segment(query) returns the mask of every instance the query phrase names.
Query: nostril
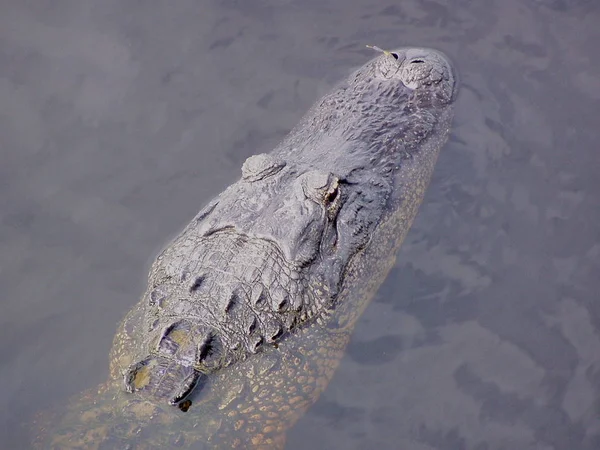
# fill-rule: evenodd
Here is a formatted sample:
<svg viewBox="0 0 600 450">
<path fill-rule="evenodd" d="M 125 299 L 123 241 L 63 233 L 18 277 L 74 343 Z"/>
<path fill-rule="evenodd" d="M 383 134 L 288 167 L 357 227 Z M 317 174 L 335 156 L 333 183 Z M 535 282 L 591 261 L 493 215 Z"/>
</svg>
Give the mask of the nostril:
<svg viewBox="0 0 600 450">
<path fill-rule="evenodd" d="M 399 55 L 397 53 L 393 52 L 389 53 L 397 60 L 399 59 Z"/>
<path fill-rule="evenodd" d="M 415 59 L 410 62 L 411 64 L 415 64 L 424 63 L 424 60 L 420 59 Z"/>
</svg>

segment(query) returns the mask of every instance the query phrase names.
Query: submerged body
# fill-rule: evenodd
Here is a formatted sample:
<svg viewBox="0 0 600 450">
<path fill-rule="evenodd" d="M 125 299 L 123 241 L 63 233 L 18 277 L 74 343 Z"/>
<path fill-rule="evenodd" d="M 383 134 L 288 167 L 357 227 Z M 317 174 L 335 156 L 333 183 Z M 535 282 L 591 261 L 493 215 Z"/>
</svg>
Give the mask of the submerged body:
<svg viewBox="0 0 600 450">
<path fill-rule="evenodd" d="M 448 137 L 457 86 L 453 69 L 442 53 L 426 49 L 402 49 L 382 54 L 359 69 L 317 103 L 273 152 L 248 158 L 242 169 L 242 178 L 213 200 L 157 258 L 150 271 L 147 292 L 120 325 L 111 354 L 110 381 L 70 402 L 66 415 L 51 422 L 42 422 L 37 444 L 41 448 L 129 448 L 134 449 L 193 448 L 283 448 L 286 432 L 323 391 L 336 369 L 357 319 L 387 275 L 426 190 L 439 152 Z"/>
</svg>

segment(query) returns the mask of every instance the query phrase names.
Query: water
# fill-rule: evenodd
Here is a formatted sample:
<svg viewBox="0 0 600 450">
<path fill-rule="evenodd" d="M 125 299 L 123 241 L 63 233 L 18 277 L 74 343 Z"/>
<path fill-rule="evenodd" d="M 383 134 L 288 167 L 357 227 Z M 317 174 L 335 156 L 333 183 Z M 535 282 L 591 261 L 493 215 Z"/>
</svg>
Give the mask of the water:
<svg viewBox="0 0 600 450">
<path fill-rule="evenodd" d="M 118 321 L 140 296 L 151 258 L 209 199 L 238 177 L 242 161 L 252 154 L 271 150 L 316 99 L 347 73 L 375 55 L 363 46 L 370 43 L 387 48 L 406 45 L 429 46 L 445 51 L 457 65 L 462 81 L 453 136 L 441 155 L 429 192 L 390 277 L 359 323 L 346 356 L 327 391 L 288 436 L 288 449 L 596 449 L 600 447 L 600 282 L 600 220 L 598 139 L 600 6 L 592 0 L 377 1 L 368 0 L 113 2 L 63 0 L 50 3 L 5 0 L 0 7 L 0 128 L 0 447 L 27 448 L 26 423 L 34 412 L 106 379 L 108 351 Z"/>
</svg>

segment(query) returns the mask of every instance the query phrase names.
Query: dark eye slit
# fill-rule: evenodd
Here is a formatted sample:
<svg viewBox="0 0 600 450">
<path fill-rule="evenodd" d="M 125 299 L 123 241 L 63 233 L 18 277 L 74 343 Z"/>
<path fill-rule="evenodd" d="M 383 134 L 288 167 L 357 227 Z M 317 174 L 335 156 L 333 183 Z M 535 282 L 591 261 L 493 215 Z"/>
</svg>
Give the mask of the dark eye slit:
<svg viewBox="0 0 600 450">
<path fill-rule="evenodd" d="M 338 189 L 336 189 L 332 192 L 328 192 L 326 199 L 329 203 L 333 202 L 336 198 L 338 194 Z"/>
</svg>

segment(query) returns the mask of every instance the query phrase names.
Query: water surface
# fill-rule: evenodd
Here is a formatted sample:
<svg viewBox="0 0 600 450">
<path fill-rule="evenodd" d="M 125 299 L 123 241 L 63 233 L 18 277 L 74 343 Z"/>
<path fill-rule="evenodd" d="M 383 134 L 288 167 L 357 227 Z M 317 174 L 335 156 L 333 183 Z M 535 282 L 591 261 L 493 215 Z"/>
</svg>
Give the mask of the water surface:
<svg viewBox="0 0 600 450">
<path fill-rule="evenodd" d="M 462 82 L 453 135 L 441 156 L 429 192 L 390 277 L 360 321 L 346 356 L 327 391 L 289 435 L 287 449 L 405 449 L 409 450 L 600 449 L 600 202 L 599 198 L 600 4 L 590 0 L 402 0 L 344 0 L 196 1 L 158 2 L 67 0 L 44 2 L 4 1 L 0 7 L 0 447 L 27 448 L 26 423 L 34 412 L 107 379 L 108 352 L 117 322 L 141 295 L 150 260 L 213 195 L 238 178 L 245 157 L 272 149 L 316 99 L 350 71 L 375 55 L 364 47 L 430 46 L 446 52 L 457 65 Z"/>
</svg>

